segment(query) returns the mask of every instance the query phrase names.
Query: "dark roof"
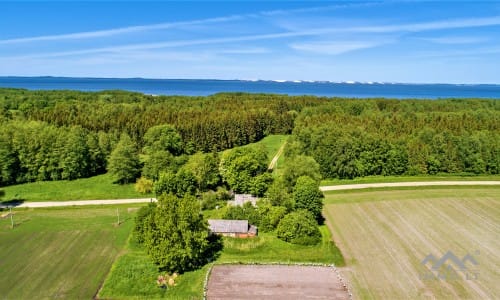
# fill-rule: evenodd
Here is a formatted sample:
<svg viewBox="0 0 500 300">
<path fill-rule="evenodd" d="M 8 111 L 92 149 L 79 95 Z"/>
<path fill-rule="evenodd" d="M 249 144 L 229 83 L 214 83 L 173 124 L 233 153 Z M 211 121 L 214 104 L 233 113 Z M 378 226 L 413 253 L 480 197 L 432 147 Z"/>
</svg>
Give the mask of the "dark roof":
<svg viewBox="0 0 500 300">
<path fill-rule="evenodd" d="M 214 232 L 215 233 L 247 233 L 249 229 L 248 220 L 221 220 L 209 219 L 208 222 L 210 231 Z"/>
</svg>

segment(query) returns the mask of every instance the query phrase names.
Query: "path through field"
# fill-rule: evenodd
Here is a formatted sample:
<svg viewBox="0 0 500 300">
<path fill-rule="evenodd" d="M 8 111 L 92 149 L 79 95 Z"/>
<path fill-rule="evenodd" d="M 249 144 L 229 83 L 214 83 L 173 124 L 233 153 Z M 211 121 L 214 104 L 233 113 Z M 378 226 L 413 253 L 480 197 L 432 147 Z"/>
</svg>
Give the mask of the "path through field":
<svg viewBox="0 0 500 300">
<path fill-rule="evenodd" d="M 268 170 L 273 170 L 276 166 L 279 159 L 283 152 L 287 142 L 285 141 L 280 147 L 278 151 L 271 161 L 268 167 Z"/>
</svg>

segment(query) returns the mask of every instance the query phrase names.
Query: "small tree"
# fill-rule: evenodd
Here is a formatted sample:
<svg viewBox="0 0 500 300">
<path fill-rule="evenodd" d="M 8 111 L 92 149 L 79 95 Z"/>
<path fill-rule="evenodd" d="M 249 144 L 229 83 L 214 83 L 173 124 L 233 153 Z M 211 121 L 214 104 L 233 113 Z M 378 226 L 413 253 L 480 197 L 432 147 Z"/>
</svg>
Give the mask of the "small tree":
<svg viewBox="0 0 500 300">
<path fill-rule="evenodd" d="M 319 243 L 321 240 L 321 234 L 319 230 L 317 222 L 314 220 L 314 216 L 307 210 L 299 210 L 286 215 L 280 222 L 277 228 L 277 237 L 287 242 L 303 245 L 313 245 Z"/>
<path fill-rule="evenodd" d="M 140 173 L 140 164 L 135 145 L 134 143 L 127 134 L 122 134 L 119 142 L 116 147 L 112 152 L 109 160 L 108 167 L 108 171 L 113 177 L 115 182 L 122 184 L 125 183 L 134 182 Z"/>
<path fill-rule="evenodd" d="M 305 209 L 312 213 L 312 214 L 319 224 L 323 221 L 321 213 L 323 206 L 322 200 L 324 196 L 323 195 L 319 188 L 319 183 L 313 179 L 307 176 L 302 176 L 297 179 L 297 181 L 293 191 L 293 196 L 295 209 Z"/>
<path fill-rule="evenodd" d="M 199 204 L 195 197 L 189 196 L 181 198 L 171 195 L 159 196 L 157 207 L 149 217 L 146 217 L 146 224 L 147 228 L 143 234 L 144 245 L 148 253 L 161 270 L 172 272 L 183 272 L 196 269 L 202 266 L 213 258 L 222 246 L 219 240 L 211 240 L 217 236 L 209 236 L 208 225 L 200 212 Z"/>
</svg>

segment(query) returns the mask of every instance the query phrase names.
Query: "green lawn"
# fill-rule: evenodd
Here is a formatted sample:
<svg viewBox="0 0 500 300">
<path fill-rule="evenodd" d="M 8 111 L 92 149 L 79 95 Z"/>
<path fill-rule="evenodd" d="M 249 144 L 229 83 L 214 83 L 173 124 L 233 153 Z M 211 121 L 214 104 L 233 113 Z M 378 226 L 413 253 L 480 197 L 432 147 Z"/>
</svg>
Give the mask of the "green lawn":
<svg viewBox="0 0 500 300">
<path fill-rule="evenodd" d="M 14 211 L 15 228 L 11 230 L 9 217 L 0 219 L 0 299 L 90 299 L 94 297 L 116 258 L 122 250 L 133 224 L 132 212 L 127 211 L 129 206 L 59 208 Z M 116 226 L 117 217 L 116 215 L 117 207 L 121 216 L 122 225 Z M 0 213 L 5 214 L 5 210 Z"/>
<path fill-rule="evenodd" d="M 209 265 L 199 270 L 182 274 L 178 279 L 177 286 L 167 290 L 159 288 L 156 283 L 159 273 L 141 247 L 131 240 L 128 245 L 126 254 L 120 257 L 115 263 L 100 293 L 98 298 L 109 299 L 156 299 L 160 298 L 177 299 L 203 299 L 203 284 Z M 322 243 L 315 246 L 302 246 L 289 244 L 278 239 L 271 233 L 262 233 L 256 238 L 245 239 L 229 238 L 224 238 L 224 249 L 215 264 L 226 263 L 259 263 L 274 262 L 287 263 L 302 262 L 335 264 L 339 266 L 345 265 L 343 258 L 337 247 L 333 243 L 327 226 L 320 226 L 323 237 Z"/>
<path fill-rule="evenodd" d="M 403 176 L 369 176 L 360 178 L 350 179 L 326 179 L 321 181 L 321 186 L 338 185 L 354 184 L 373 183 L 381 183 L 404 182 L 412 182 L 435 181 L 442 181 L 463 180 L 472 181 L 495 180 L 500 180 L 500 175 L 480 175 L 476 176 L 469 174 L 460 175 L 452 174 L 441 174 L 437 175 Z"/>
<path fill-rule="evenodd" d="M 135 191 L 133 184 L 122 185 L 114 184 L 109 174 L 105 174 L 98 176 L 70 181 L 50 181 L 36 182 L 24 184 L 5 187 L 1 188 L 5 191 L 5 197 L 1 200 L 6 201 L 12 200 L 37 201 L 53 201 L 76 200 L 111 199 L 132 198 L 143 198 L 152 197 L 152 194 L 141 194 Z"/>
</svg>

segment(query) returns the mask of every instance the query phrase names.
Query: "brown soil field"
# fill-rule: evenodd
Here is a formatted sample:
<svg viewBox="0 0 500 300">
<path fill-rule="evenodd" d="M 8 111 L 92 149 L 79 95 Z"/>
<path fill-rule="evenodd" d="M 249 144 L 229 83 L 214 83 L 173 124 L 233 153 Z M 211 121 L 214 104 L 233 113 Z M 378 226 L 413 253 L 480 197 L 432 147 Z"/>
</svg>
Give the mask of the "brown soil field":
<svg viewBox="0 0 500 300">
<path fill-rule="evenodd" d="M 346 260 L 347 267 L 342 269 L 342 273 L 348 281 L 355 299 L 499 299 L 500 295 L 500 250 L 500 189 L 494 188 L 441 189 L 423 190 L 413 190 L 361 192 L 345 194 L 328 194 L 325 199 L 326 203 L 324 213 L 335 241 L 341 250 Z M 432 276 L 439 274 L 445 274 L 442 269 L 436 270 L 431 269 L 435 263 L 423 261 L 428 255 L 432 255 L 438 260 L 450 252 L 465 264 L 466 270 L 459 269 L 457 263 L 446 259 L 444 267 L 450 266 L 457 272 L 457 276 L 437 278 Z M 478 263 L 464 262 L 467 255 L 471 256 Z"/>
<path fill-rule="evenodd" d="M 347 290 L 343 285 L 333 268 L 329 267 L 313 266 L 256 265 L 219 265 L 213 267 L 208 283 L 207 295 L 207 299 L 211 300 L 220 299 L 285 299 L 289 300 L 296 299 L 349 299 L 349 295 Z"/>
</svg>

